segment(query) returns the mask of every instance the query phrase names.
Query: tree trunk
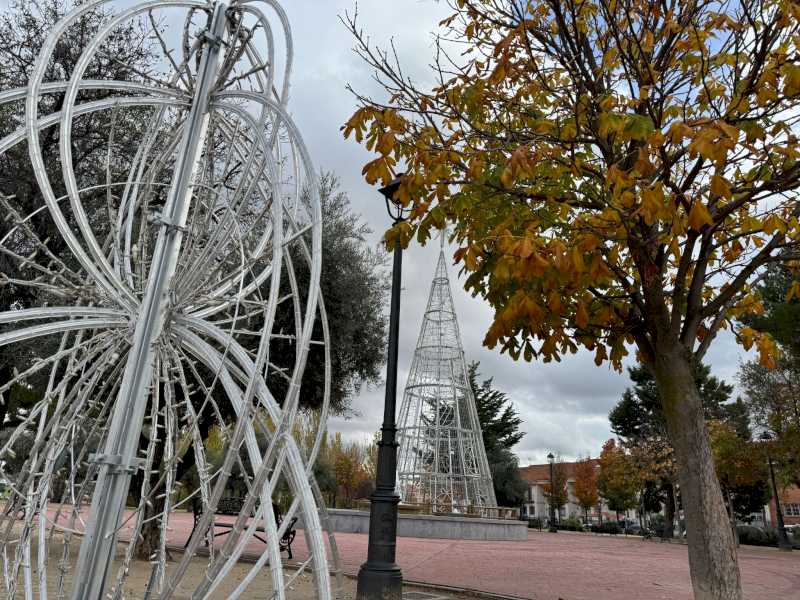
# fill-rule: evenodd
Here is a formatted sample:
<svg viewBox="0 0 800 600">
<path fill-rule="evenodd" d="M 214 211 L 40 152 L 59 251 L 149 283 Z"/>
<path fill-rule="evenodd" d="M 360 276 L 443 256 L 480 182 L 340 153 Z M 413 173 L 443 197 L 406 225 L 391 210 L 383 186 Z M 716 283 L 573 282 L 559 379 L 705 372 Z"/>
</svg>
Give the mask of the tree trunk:
<svg viewBox="0 0 800 600">
<path fill-rule="evenodd" d="M 656 349 L 654 370 L 669 435 L 675 452 L 682 502 L 686 523 L 690 570 L 695 600 L 739 600 L 743 598 L 735 545 L 725 504 L 716 473 L 700 397 L 693 375 L 692 362 L 687 350 L 679 344 L 662 343 Z"/>
<path fill-rule="evenodd" d="M 672 483 L 668 482 L 665 486 L 666 496 L 665 511 L 665 520 L 664 529 L 662 533 L 662 539 L 672 539 L 674 536 L 674 528 L 676 507 L 674 487 Z"/>
<path fill-rule="evenodd" d="M 157 491 L 153 491 L 160 478 L 164 457 L 164 438 L 165 432 L 159 428 L 158 439 L 154 451 L 153 470 L 149 473 L 138 470 L 143 478 L 148 476 L 152 500 L 145 505 L 143 518 L 147 521 L 141 527 L 139 540 L 137 541 L 134 554 L 137 559 L 150 562 L 161 559 L 158 555 L 160 553 L 161 527 L 163 518 L 153 518 L 163 512 L 165 507 L 165 495 L 164 482 Z M 136 490 L 137 500 L 137 505 L 141 505 L 141 482 L 140 489 Z M 164 561 L 169 557 L 163 557 Z"/>
<path fill-rule="evenodd" d="M 736 517 L 733 504 L 732 496 L 730 490 L 726 490 L 727 500 L 729 508 L 730 522 L 733 536 L 737 547 L 739 546 L 738 532 L 736 524 Z"/>
<path fill-rule="evenodd" d="M 152 518 L 164 511 L 165 499 L 162 492 L 152 500 L 152 504 L 148 504 L 145 508 L 145 513 L 144 518 L 149 520 L 141 527 L 140 538 L 136 546 L 135 555 L 138 560 L 149 561 L 160 560 L 159 554 L 161 547 L 161 529 L 162 519 Z M 163 558 L 169 560 L 169 555 Z M 153 483 L 155 483 L 156 476 L 154 476 Z"/>
</svg>

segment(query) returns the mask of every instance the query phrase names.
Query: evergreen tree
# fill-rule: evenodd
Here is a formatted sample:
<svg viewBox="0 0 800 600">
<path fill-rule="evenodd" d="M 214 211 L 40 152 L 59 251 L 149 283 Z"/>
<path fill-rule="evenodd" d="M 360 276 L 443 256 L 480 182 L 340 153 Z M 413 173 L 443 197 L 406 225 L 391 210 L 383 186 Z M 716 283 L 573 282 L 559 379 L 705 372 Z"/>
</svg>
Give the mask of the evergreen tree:
<svg viewBox="0 0 800 600">
<path fill-rule="evenodd" d="M 666 436 L 666 425 L 664 419 L 656 381 L 649 369 L 641 364 L 628 368 L 629 375 L 634 384 L 633 388 L 628 388 L 620 401 L 612 410 L 609 416 L 612 430 L 618 436 L 626 440 L 636 440 Z M 749 423 L 741 401 L 729 402 L 734 387 L 712 375 L 708 365 L 700 364 L 695 368 L 695 381 L 700 393 L 706 418 L 722 420 L 734 424 L 737 431 L 749 438 Z"/>
<path fill-rule="evenodd" d="M 773 266 L 768 268 L 758 289 L 765 309 L 762 314 L 743 321 L 755 329 L 770 335 L 777 341 L 781 351 L 781 355 L 771 370 L 754 361 L 745 363 L 740 369 L 739 382 L 745 393 L 744 405 L 752 421 L 760 428 L 771 432 L 774 440 L 775 460 L 778 475 L 784 484 L 794 483 L 800 487 L 800 326 L 800 285 L 793 280 L 793 274 L 787 267 Z"/>
<path fill-rule="evenodd" d="M 67 0 L 11 0 L 0 15 L 0 89 L 5 91 L 26 86 L 37 56 L 53 26 L 73 6 Z M 134 21 L 116 28 L 87 67 L 84 77 L 88 79 L 128 81 L 139 78 L 136 74 L 149 71 L 154 59 L 153 44 Z M 11 210 L 25 217 L 41 207 L 43 203 L 26 144 L 21 143 L 0 154 L 0 215 L 0 238 L 16 225 Z M 111 127 L 111 111 L 100 111 L 74 121 L 71 130 L 74 170 L 78 181 L 104 182 L 109 131 Z M 59 46 L 46 68 L 44 81 L 55 81 L 71 75 L 83 49 L 105 20 L 104 9 L 99 8 L 83 17 L 65 31 Z M 14 282 L 28 279 L 20 262 L 3 252 L 0 256 L 0 311 L 38 306 L 53 299 L 40 289 Z M 14 426 L 39 399 L 46 385 L 48 372 L 42 371 L 29 379 L 26 386 L 17 385 L 0 396 L 0 427 Z M 39 338 L 35 341 L 0 348 L 0 386 L 30 367 L 42 353 L 44 346 L 55 347 L 58 341 L 51 338 Z M 29 219 L 28 226 L 39 239 L 48 241 L 48 249 L 70 266 L 76 264 L 46 210 Z M 39 141 L 47 170 L 57 196 L 64 194 L 59 157 L 58 124 L 42 129 Z M 132 145 L 142 122 L 142 114 L 130 112 L 117 116 L 114 127 L 115 146 L 122 153 L 133 153 Z M 106 192 L 88 190 L 80 196 L 101 240 L 106 220 Z M 24 125 L 24 99 L 0 106 L 0 139 Z M 6 241 L 4 246 L 20 255 L 30 255 L 33 249 L 27 236 L 16 236 Z M 56 91 L 40 99 L 40 108 L 47 114 L 64 102 L 64 91 Z M 80 100 L 100 100 L 120 93 L 105 91 L 81 91 Z"/>
<path fill-rule="evenodd" d="M 476 402 L 478 416 L 482 432 L 484 445 L 492 476 L 497 503 L 502 506 L 516 506 L 524 501 L 527 485 L 519 474 L 518 458 L 511 450 L 525 434 L 519 429 L 522 421 L 511 401 L 506 394 L 492 387 L 493 378 L 486 379 L 479 383 L 478 362 L 473 362 L 468 365 L 469 382 Z"/>
<path fill-rule="evenodd" d="M 488 449 L 498 447 L 510 449 L 518 443 L 525 434 L 519 430 L 522 421 L 513 404 L 505 393 L 492 388 L 493 378 L 484 379 L 479 385 L 478 378 L 479 362 L 471 362 L 468 367 L 468 375 L 471 387 L 476 401 L 478 416 L 483 432 L 484 446 Z"/>
</svg>

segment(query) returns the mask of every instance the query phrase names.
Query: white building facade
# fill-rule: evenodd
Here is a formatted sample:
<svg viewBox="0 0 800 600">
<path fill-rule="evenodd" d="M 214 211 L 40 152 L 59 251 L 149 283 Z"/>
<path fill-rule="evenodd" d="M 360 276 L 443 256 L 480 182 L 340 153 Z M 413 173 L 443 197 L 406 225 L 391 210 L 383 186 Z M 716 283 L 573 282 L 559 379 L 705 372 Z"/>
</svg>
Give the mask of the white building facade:
<svg viewBox="0 0 800 600">
<path fill-rule="evenodd" d="M 550 482 L 550 464 L 539 464 L 519 468 L 521 476 L 528 485 L 525 502 L 522 506 L 521 519 L 536 519 L 549 520 L 550 507 L 546 489 Z M 581 507 L 575 494 L 575 462 L 563 462 L 558 465 L 566 471 L 567 481 L 568 502 L 558 508 L 557 520 L 561 521 L 570 518 L 575 518 L 586 524 L 593 524 L 602 521 L 614 520 L 618 517 L 616 512 L 610 510 L 606 504 L 602 502 L 586 511 Z M 620 513 L 619 518 L 634 521 L 638 518 L 635 510 L 631 510 L 624 514 Z M 599 468 L 595 459 L 595 468 Z"/>
</svg>

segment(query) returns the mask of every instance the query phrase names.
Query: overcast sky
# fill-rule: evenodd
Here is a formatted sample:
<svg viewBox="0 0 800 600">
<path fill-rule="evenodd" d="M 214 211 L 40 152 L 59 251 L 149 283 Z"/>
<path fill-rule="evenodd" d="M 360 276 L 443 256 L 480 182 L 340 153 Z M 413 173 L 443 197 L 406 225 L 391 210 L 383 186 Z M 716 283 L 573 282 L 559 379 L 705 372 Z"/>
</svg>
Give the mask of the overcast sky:
<svg viewBox="0 0 800 600">
<path fill-rule="evenodd" d="M 628 384 L 627 377 L 605 366 L 597 368 L 588 352 L 565 358 L 561 363 L 516 363 L 507 357 L 482 347 L 481 341 L 491 320 L 491 309 L 480 300 L 467 295 L 458 279 L 458 269 L 452 266 L 450 274 L 467 360 L 479 360 L 482 374 L 494 377 L 495 386 L 511 396 L 524 421 L 526 435 L 516 449 L 523 465 L 543 461 L 549 450 L 571 459 L 580 454 L 596 456 L 610 433 L 607 414 Z M 345 88 L 348 83 L 361 92 L 382 98 L 369 70 L 352 51 L 353 41 L 338 17 L 356 6 L 352 0 L 285 0 L 281 2 L 290 18 L 295 46 L 295 63 L 289 108 L 299 126 L 318 169 L 336 172 L 354 207 L 375 230 L 371 243 L 377 244 L 389 221 L 382 200 L 375 189 L 363 182 L 360 169 L 372 157 L 358 145 L 342 138 L 340 127 L 354 111 L 355 100 Z M 430 0 L 362 0 L 358 6 L 361 25 L 375 43 L 384 47 L 394 38 L 405 71 L 423 83 L 430 79 L 428 65 L 433 50 L 433 34 L 439 21 L 448 13 L 447 4 Z M 434 243 L 425 248 L 413 245 L 404 257 L 399 380 L 402 395 L 440 244 Z M 383 405 L 383 388 L 364 390 L 353 402 L 353 415 L 349 418 L 334 418 L 330 423 L 330 431 L 339 431 L 351 439 L 368 439 L 380 427 Z M 732 382 L 742 355 L 729 336 L 718 339 L 708 354 L 715 374 Z M 9 1 L 0 0 L 0 9 L 5 9 Z"/>
</svg>

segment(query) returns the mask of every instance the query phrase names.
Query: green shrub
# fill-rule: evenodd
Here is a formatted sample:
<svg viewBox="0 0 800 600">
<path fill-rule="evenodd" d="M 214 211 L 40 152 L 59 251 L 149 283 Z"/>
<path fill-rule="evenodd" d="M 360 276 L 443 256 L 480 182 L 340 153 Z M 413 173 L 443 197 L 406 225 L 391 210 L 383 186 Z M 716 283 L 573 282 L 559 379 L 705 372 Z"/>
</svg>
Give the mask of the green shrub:
<svg viewBox="0 0 800 600">
<path fill-rule="evenodd" d="M 623 532 L 618 523 L 613 521 L 611 522 L 605 522 L 600 525 L 591 525 L 591 531 L 595 533 L 604 533 L 617 535 Z"/>
<path fill-rule="evenodd" d="M 529 518 L 528 521 L 528 528 L 541 529 L 543 526 L 542 521 L 539 517 L 535 517 L 533 518 Z"/>
<path fill-rule="evenodd" d="M 765 530 L 751 525 L 738 525 L 737 530 L 740 544 L 746 545 L 763 546 L 777 546 L 777 534 L 774 530 L 770 529 Z"/>
<path fill-rule="evenodd" d="M 763 530 L 754 526 L 748 525 L 737 525 L 737 531 L 740 544 L 753 545 L 766 545 L 767 536 Z"/>
<path fill-rule="evenodd" d="M 793 549 L 800 549 L 800 527 L 795 527 L 789 537 L 790 543 L 791 541 Z"/>
<path fill-rule="evenodd" d="M 570 517 L 563 520 L 558 524 L 558 529 L 562 530 L 573 531 L 583 531 L 584 529 L 583 525 L 580 520 L 575 517 Z"/>
</svg>

